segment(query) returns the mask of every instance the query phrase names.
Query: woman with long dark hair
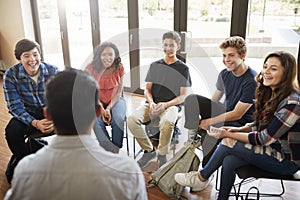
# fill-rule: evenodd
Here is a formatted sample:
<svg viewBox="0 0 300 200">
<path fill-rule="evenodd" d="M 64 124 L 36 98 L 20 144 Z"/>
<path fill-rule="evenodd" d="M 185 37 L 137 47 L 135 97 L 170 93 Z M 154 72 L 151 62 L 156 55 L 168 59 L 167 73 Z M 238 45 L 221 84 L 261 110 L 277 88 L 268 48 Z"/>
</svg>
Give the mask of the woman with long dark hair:
<svg viewBox="0 0 300 200">
<path fill-rule="evenodd" d="M 300 97 L 297 76 L 297 67 L 295 57 L 288 52 L 279 51 L 271 53 L 265 58 L 263 68 L 256 78 L 258 85 L 255 98 L 256 110 L 254 114 L 254 122 L 245 126 L 238 128 L 233 127 L 211 128 L 209 134 L 217 138 L 224 138 L 205 167 L 198 172 L 182 173 L 175 174 L 175 179 L 179 184 L 190 187 L 198 191 L 205 189 L 209 183 L 211 175 L 222 165 L 220 190 L 218 198 L 223 200 L 228 198 L 236 177 L 235 170 L 239 167 L 250 164 L 269 172 L 284 175 L 292 175 L 300 169 Z"/>
<path fill-rule="evenodd" d="M 124 128 L 124 124 L 126 113 L 126 104 L 124 99 L 122 95 L 123 89 L 123 77 L 125 73 L 124 68 L 121 62 L 119 51 L 117 47 L 114 43 L 108 42 L 103 42 L 95 48 L 93 59 L 91 63 L 85 69 L 95 78 L 98 83 L 99 87 L 99 99 L 102 107 L 101 116 L 98 120 L 98 122 L 103 132 L 109 137 L 106 127 L 107 125 L 111 125 L 112 131 L 112 142 L 117 148 L 113 151 L 117 154 L 120 147 L 121 149 L 123 144 Z"/>
</svg>

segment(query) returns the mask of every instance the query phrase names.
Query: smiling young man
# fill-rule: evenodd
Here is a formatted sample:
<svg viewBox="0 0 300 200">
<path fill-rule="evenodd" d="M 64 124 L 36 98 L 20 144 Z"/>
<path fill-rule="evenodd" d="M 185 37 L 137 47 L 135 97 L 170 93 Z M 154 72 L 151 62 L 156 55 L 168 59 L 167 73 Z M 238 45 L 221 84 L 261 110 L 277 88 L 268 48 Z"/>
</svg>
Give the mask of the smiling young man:
<svg viewBox="0 0 300 200">
<path fill-rule="evenodd" d="M 6 174 L 9 183 L 13 175 L 14 168 L 21 159 L 30 153 L 25 143 L 25 138 L 24 136 L 30 133 L 39 131 L 43 134 L 50 134 L 53 130 L 53 125 L 52 121 L 45 119 L 43 114 L 44 100 L 45 83 L 49 77 L 57 72 L 59 68 L 41 61 L 41 53 L 39 44 L 34 41 L 26 39 L 22 39 L 15 45 L 15 56 L 19 63 L 9 68 L 4 74 L 3 81 L 4 94 L 8 110 L 12 117 L 5 129 L 6 133 L 6 139 L 9 147 L 13 155 Z"/>
<path fill-rule="evenodd" d="M 300 103 L 299 86 L 297 76 L 297 65 L 295 57 L 290 53 L 282 51 L 275 51 L 266 56 L 263 68 L 256 77 L 256 80 L 258 85 L 255 96 L 255 110 L 253 119 L 253 123 L 249 123 L 242 127 L 233 127 L 211 128 L 209 134 L 211 137 L 224 138 L 206 166 L 198 171 L 194 171 L 187 173 L 177 173 L 174 178 L 180 185 L 187 186 L 201 191 L 205 189 L 211 179 L 213 173 L 222 166 L 220 178 L 220 187 L 217 199 L 220 200 L 229 199 L 230 193 L 235 182 L 236 178 L 236 169 L 242 166 L 250 165 L 270 173 L 287 176 L 295 176 L 300 167 L 300 152 L 299 146 L 300 136 L 299 132 L 300 120 Z"/>
<path fill-rule="evenodd" d="M 223 58 L 223 62 L 226 68 L 219 73 L 215 92 L 211 99 L 209 99 L 200 95 L 193 94 L 187 97 L 184 103 L 185 109 L 185 128 L 189 129 L 189 141 L 197 133 L 201 135 L 204 159 L 201 166 L 205 166 L 217 145 L 218 141 L 214 138 L 206 135 L 206 131 L 211 125 L 218 126 L 226 125 L 229 126 L 242 126 L 253 121 L 252 116 L 254 109 L 253 101 L 256 87 L 257 85 L 255 81 L 256 72 L 246 65 L 244 61 L 246 56 L 247 50 L 246 44 L 243 38 L 238 36 L 234 36 L 225 39 L 219 46 L 222 52 Z M 225 98 L 224 102 L 220 102 L 220 101 L 225 94 Z"/>
<path fill-rule="evenodd" d="M 168 148 L 171 141 L 172 134 L 174 127 L 174 125 L 178 117 L 178 111 L 180 110 L 188 91 L 188 88 L 191 87 L 191 80 L 188 66 L 177 58 L 176 53 L 180 48 L 180 43 L 181 39 L 179 33 L 172 31 L 163 34 L 162 41 L 162 47 L 164 54 L 164 58 L 154 62 L 150 66 L 149 70 L 146 77 L 146 88 L 144 92 L 144 95 L 146 99 L 146 103 L 138 108 L 137 110 L 128 117 L 128 126 L 130 130 L 143 150 L 144 150 L 144 154 L 138 161 L 139 167 L 145 167 L 151 159 L 156 158 L 156 151 L 142 126 L 142 124 L 149 122 L 154 118 L 159 118 L 159 129 L 160 131 L 158 149 L 157 147 L 159 165 L 161 166 L 167 162 L 166 154 L 168 153 Z"/>
</svg>

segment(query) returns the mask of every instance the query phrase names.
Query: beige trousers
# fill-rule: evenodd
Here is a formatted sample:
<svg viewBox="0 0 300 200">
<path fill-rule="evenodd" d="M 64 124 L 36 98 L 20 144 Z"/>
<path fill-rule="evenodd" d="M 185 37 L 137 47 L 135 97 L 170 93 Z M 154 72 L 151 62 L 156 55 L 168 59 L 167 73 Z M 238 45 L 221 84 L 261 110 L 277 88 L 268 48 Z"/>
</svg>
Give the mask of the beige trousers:
<svg viewBox="0 0 300 200">
<path fill-rule="evenodd" d="M 149 104 L 147 103 L 139 107 L 128 117 L 128 127 L 131 132 L 132 133 L 143 150 L 150 151 L 154 148 L 142 125 L 150 121 L 154 117 L 150 115 L 149 108 Z M 159 142 L 157 150 L 159 155 L 166 155 L 168 152 L 168 148 L 171 141 L 172 133 L 173 133 L 174 125 L 178 117 L 178 109 L 176 106 L 172 106 L 167 108 L 164 112 L 160 114 L 159 128 L 160 132 Z"/>
</svg>

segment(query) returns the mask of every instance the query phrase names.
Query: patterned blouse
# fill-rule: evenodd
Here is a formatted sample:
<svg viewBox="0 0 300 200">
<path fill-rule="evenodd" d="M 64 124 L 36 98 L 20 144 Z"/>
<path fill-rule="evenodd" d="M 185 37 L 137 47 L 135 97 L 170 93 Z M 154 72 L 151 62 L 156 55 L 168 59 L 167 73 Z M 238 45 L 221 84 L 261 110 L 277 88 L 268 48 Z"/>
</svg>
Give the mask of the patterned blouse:
<svg viewBox="0 0 300 200">
<path fill-rule="evenodd" d="M 248 136 L 250 143 L 255 146 L 256 152 L 263 152 L 273 156 L 279 160 L 288 159 L 292 161 L 300 168 L 300 94 L 296 93 L 292 93 L 280 103 L 277 109 L 271 122 L 267 126 L 266 128 L 260 131 L 256 131 L 255 123 L 249 124 L 252 128 L 253 132 L 251 132 Z"/>
</svg>

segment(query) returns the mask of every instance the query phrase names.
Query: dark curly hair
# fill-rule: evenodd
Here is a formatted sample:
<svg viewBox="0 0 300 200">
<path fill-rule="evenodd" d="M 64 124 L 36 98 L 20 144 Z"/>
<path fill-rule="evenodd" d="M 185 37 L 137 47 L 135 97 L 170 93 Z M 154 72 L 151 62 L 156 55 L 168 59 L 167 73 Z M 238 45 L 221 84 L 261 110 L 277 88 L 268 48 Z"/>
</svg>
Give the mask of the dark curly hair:
<svg viewBox="0 0 300 200">
<path fill-rule="evenodd" d="M 261 71 L 256 77 L 256 81 L 258 82 L 258 86 L 256 90 L 256 98 L 255 96 L 256 109 L 253 115 L 253 117 L 258 128 L 258 130 L 264 129 L 267 125 L 271 121 L 276 110 L 279 104 L 282 100 L 288 96 L 293 92 L 299 92 L 299 88 L 297 76 L 297 69 L 296 60 L 294 56 L 287 52 L 282 51 L 278 51 L 271 53 L 264 59 L 264 65 L 268 59 L 272 57 L 275 57 L 279 59 L 282 67 L 284 68 L 282 80 L 273 91 L 269 86 L 263 86 L 263 77 Z M 264 111 L 264 117 L 262 120 L 262 114 Z"/>
<path fill-rule="evenodd" d="M 113 64 L 116 69 L 118 69 L 119 68 L 121 64 L 121 60 L 119 51 L 117 47 L 114 43 L 110 42 L 103 42 L 95 48 L 94 53 L 93 59 L 91 65 L 92 63 L 93 68 L 97 71 L 102 71 L 104 69 L 103 64 L 100 57 L 105 48 L 110 47 L 114 50 L 115 54 L 115 58 Z"/>
</svg>

